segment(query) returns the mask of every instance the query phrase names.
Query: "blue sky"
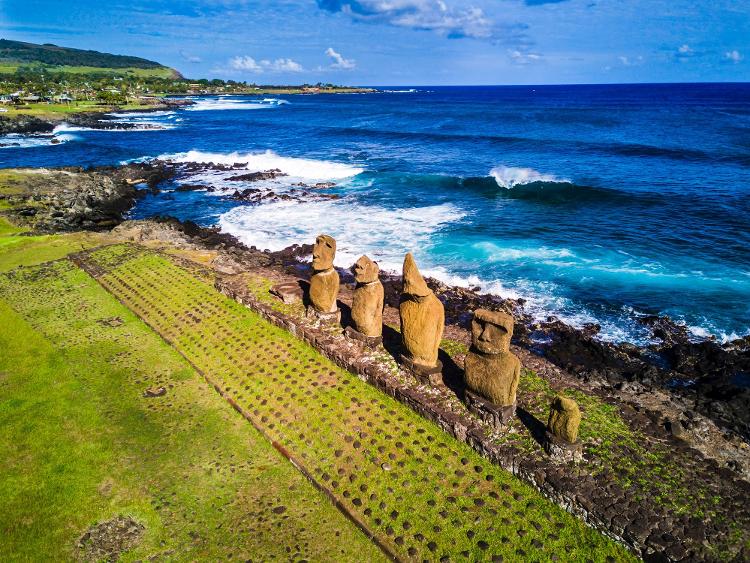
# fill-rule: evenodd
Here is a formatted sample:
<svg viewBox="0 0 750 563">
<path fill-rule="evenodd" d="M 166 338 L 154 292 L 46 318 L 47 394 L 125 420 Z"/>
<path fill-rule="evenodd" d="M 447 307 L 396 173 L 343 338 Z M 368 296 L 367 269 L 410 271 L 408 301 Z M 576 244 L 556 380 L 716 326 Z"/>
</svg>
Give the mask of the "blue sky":
<svg viewBox="0 0 750 563">
<path fill-rule="evenodd" d="M 176 68 L 187 76 L 245 80 L 261 83 L 329 82 L 370 85 L 515 84 L 710 81 L 750 81 L 750 0 L 233 0 L 67 0 L 0 0 L 0 37 L 142 56 Z"/>
</svg>

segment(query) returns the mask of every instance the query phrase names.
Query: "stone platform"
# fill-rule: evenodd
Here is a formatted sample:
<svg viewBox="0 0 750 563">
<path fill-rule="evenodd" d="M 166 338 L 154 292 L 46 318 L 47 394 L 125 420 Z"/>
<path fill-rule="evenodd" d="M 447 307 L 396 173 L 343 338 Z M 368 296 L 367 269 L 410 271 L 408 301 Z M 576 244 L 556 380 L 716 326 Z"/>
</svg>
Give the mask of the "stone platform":
<svg viewBox="0 0 750 563">
<path fill-rule="evenodd" d="M 432 368 L 415 363 L 412 359 L 402 354 L 399 359 L 402 366 L 422 384 L 436 386 L 443 385 L 442 371 L 443 367 L 442 363 L 438 360 L 436 366 Z"/>
<path fill-rule="evenodd" d="M 318 321 L 323 324 L 332 325 L 339 324 L 341 320 L 341 310 L 339 309 L 333 312 L 326 313 L 318 311 L 311 306 L 306 307 L 306 317 L 311 320 Z"/>
<path fill-rule="evenodd" d="M 479 417 L 480 419 L 498 429 L 503 429 L 514 419 L 516 412 L 516 401 L 512 405 L 504 406 L 496 405 L 471 391 L 465 390 L 465 399 L 468 409 Z"/>
<path fill-rule="evenodd" d="M 344 335 L 349 338 L 361 342 L 371 348 L 375 348 L 382 344 L 382 336 L 375 337 L 366 335 L 358 331 L 349 325 L 344 331 Z"/>
<path fill-rule="evenodd" d="M 567 442 L 556 437 L 548 431 L 545 434 L 545 439 L 544 448 L 547 453 L 553 460 L 565 463 L 571 462 L 578 463 L 583 460 L 583 445 L 580 439 L 573 443 Z"/>
</svg>

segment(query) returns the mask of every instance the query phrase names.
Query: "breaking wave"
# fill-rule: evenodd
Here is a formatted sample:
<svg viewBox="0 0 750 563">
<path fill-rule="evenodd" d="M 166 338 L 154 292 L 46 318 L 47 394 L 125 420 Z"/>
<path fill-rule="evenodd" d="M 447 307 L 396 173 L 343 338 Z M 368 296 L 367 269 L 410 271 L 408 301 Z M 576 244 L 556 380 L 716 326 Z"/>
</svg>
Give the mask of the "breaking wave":
<svg viewBox="0 0 750 563">
<path fill-rule="evenodd" d="M 161 155 L 156 159 L 179 163 L 198 163 L 207 164 L 212 163 L 235 167 L 242 166 L 245 170 L 258 171 L 278 169 L 292 178 L 298 178 L 308 180 L 341 180 L 361 174 L 365 169 L 353 165 L 323 160 L 288 157 L 281 156 L 274 152 L 269 150 L 259 153 L 212 153 L 192 150 L 182 153 Z"/>
<path fill-rule="evenodd" d="M 324 232 L 336 238 L 338 243 L 335 265 L 348 268 L 363 254 L 367 254 L 386 270 L 400 271 L 405 253 L 418 248 L 425 254 L 431 243 L 431 237 L 449 223 L 460 221 L 466 215 L 461 209 L 450 203 L 422 207 L 392 208 L 375 205 L 368 205 L 346 199 L 336 200 L 300 202 L 294 201 L 284 201 L 255 206 L 243 206 L 234 208 L 220 217 L 219 223 L 223 231 L 233 234 L 246 244 L 262 249 L 280 250 L 292 244 L 314 240 L 319 233 Z"/>
<path fill-rule="evenodd" d="M 66 134 L 60 134 L 56 130 L 53 135 L 30 135 L 14 133 L 0 136 L 0 149 L 25 148 L 30 148 L 50 146 L 54 146 L 77 139 L 74 135 Z"/>
<path fill-rule="evenodd" d="M 188 111 L 204 111 L 227 110 L 246 110 L 267 109 L 289 104 L 286 100 L 275 98 L 254 99 L 236 98 L 224 97 L 226 98 L 203 98 L 191 99 L 196 103 L 185 108 Z"/>
<path fill-rule="evenodd" d="M 560 179 L 553 175 L 541 173 L 531 168 L 522 168 L 501 166 L 497 166 L 490 171 L 490 174 L 495 180 L 499 186 L 507 189 L 511 189 L 518 185 L 523 185 L 540 182 L 543 183 L 570 183 L 570 181 L 565 179 Z"/>
</svg>

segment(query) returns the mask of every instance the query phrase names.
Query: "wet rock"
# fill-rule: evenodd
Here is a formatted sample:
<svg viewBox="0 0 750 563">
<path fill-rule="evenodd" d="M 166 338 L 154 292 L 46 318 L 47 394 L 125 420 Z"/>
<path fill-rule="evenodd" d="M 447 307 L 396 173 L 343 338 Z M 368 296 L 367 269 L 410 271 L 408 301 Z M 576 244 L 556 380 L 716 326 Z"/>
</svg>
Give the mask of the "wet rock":
<svg viewBox="0 0 750 563">
<path fill-rule="evenodd" d="M 264 180 L 270 180 L 279 177 L 287 176 L 287 174 L 282 172 L 280 169 L 270 169 L 270 170 L 247 173 L 248 174 L 237 175 L 227 178 L 227 181 L 241 181 L 252 182 Z"/>
<path fill-rule="evenodd" d="M 18 116 L 13 118 L 7 117 L 0 117 L 0 135 L 15 133 L 25 134 L 42 133 L 51 133 L 54 129 L 54 124 L 45 121 L 32 116 Z"/>
</svg>

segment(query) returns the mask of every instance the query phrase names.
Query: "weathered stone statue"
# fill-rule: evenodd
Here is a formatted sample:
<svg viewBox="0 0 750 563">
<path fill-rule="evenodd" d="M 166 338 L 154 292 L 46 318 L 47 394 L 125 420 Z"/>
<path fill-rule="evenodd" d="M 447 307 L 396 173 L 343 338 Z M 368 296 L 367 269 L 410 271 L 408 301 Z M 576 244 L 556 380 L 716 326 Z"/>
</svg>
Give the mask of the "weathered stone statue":
<svg viewBox="0 0 750 563">
<path fill-rule="evenodd" d="M 336 241 L 329 235 L 319 235 L 316 239 L 313 251 L 312 268 L 314 272 L 310 279 L 309 298 L 310 303 L 307 309 L 308 316 L 313 316 L 326 321 L 338 321 L 340 317 L 340 312 L 337 305 L 337 300 L 340 282 L 338 273 L 333 266 L 336 249 Z"/>
<path fill-rule="evenodd" d="M 521 364 L 519 360 L 510 350 L 510 344 L 513 333 L 514 323 L 513 317 L 506 313 L 479 309 L 475 311 L 472 323 L 472 348 L 465 358 L 465 370 L 466 398 L 469 408 L 484 420 L 498 426 L 507 424 L 515 414 L 516 404 L 516 391 L 519 383 Z"/>
<path fill-rule="evenodd" d="M 382 336 L 384 296 L 383 286 L 379 279 L 379 269 L 378 264 L 366 256 L 361 256 L 352 268 L 357 286 L 354 291 L 351 311 L 353 326 L 347 327 L 345 333 L 350 337 L 362 341 L 371 346 L 376 346 L 382 343 Z"/>
<path fill-rule="evenodd" d="M 581 412 L 576 402 L 572 399 L 558 395 L 551 403 L 546 435 L 545 451 L 558 460 L 579 462 L 582 458 L 582 445 L 578 437 L 578 431 L 581 420 Z"/>
<path fill-rule="evenodd" d="M 442 380 L 442 365 L 438 358 L 438 352 L 444 329 L 444 306 L 429 288 L 419 272 L 412 255 L 408 253 L 405 258 L 403 268 L 403 287 L 400 306 L 400 320 L 403 349 L 402 360 L 405 366 L 413 372 L 424 383 L 440 384 Z"/>
</svg>

